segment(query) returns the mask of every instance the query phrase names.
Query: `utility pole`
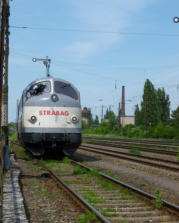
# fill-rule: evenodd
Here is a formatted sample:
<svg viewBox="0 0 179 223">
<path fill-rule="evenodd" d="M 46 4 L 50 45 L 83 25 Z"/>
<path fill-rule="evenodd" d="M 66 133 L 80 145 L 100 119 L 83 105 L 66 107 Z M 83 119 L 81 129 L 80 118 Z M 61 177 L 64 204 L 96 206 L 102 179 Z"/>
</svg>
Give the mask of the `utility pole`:
<svg viewBox="0 0 179 223">
<path fill-rule="evenodd" d="M 104 105 L 102 105 L 101 108 L 101 123 L 103 119 L 103 113 Z"/>
<path fill-rule="evenodd" d="M 5 0 L 0 0 L 0 6 L 1 16 L 0 20 L 1 22 L 0 26 L 1 25 L 0 29 L 1 33 L 0 40 L 0 134 L 2 137 L 2 99 L 3 83 L 4 70 L 5 60 L 5 35 L 6 19 L 6 15 L 7 1 Z"/>
<path fill-rule="evenodd" d="M 0 188 L 2 184 L 1 179 L 3 169 L 6 170 L 9 168 L 9 157 L 8 136 L 8 66 L 9 46 L 9 0 L 0 0 Z"/>
</svg>

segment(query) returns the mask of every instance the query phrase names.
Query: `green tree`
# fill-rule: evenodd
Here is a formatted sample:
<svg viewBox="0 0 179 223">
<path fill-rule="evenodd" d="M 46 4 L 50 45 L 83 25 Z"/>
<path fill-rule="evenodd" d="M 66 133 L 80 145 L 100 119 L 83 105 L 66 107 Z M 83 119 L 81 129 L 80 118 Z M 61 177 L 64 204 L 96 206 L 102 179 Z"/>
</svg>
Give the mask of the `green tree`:
<svg viewBox="0 0 179 223">
<path fill-rule="evenodd" d="M 157 95 L 157 93 L 155 89 L 153 84 L 151 83 L 149 79 L 147 79 L 144 86 L 143 96 L 143 100 L 141 104 L 141 111 L 144 127 L 144 129 L 147 129 L 149 127 L 153 127 L 157 125 L 160 121 L 160 112 L 158 100 Z"/>
<path fill-rule="evenodd" d="M 160 89 L 159 87 L 157 91 L 157 96 L 159 105 L 160 115 L 160 121 L 165 124 L 167 124 L 169 120 L 170 114 L 170 106 L 169 95 L 166 94 L 164 88 Z"/>
<path fill-rule="evenodd" d="M 171 118 L 172 116 L 171 122 L 172 126 L 179 127 L 179 106 L 175 109 L 177 110 L 172 111 Z"/>
<path fill-rule="evenodd" d="M 93 122 L 93 118 L 92 115 L 91 110 L 92 109 L 88 108 L 88 113 L 89 111 L 88 118 L 88 125 L 91 126 Z"/>
<path fill-rule="evenodd" d="M 107 119 L 109 122 L 109 128 L 112 130 L 116 130 L 117 129 L 117 125 L 118 125 L 117 119 L 114 112 L 110 110 L 107 109 L 105 115 L 104 114 L 104 119 Z"/>
<path fill-rule="evenodd" d="M 143 124 L 142 119 L 142 114 L 139 108 L 138 104 L 136 105 L 135 106 L 135 113 L 134 111 L 135 117 L 135 122 L 136 126 L 139 126 Z"/>
<path fill-rule="evenodd" d="M 93 124 L 94 124 L 98 125 L 99 123 L 99 119 L 97 115 L 96 114 L 94 121 L 93 119 Z"/>
</svg>

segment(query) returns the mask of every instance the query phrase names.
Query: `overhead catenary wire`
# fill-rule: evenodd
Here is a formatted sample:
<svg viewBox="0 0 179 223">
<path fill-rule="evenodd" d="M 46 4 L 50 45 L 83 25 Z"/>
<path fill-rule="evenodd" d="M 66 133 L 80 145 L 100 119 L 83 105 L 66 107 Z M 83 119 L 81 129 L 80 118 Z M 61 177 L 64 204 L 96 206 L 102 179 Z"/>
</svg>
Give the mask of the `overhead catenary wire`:
<svg viewBox="0 0 179 223">
<path fill-rule="evenodd" d="M 167 33 L 162 33 L 142 32 L 130 32 L 116 31 L 98 30 L 94 30 L 80 29 L 74 28 L 76 29 L 68 28 L 61 28 L 43 27 L 39 27 L 21 26 L 17 26 L 11 25 L 8 27 L 13 28 L 19 29 L 40 30 L 54 31 L 69 32 L 87 33 L 105 34 L 110 34 L 127 35 L 131 36 L 135 35 L 140 36 L 153 36 L 170 37 L 179 37 L 179 34 Z"/>
<path fill-rule="evenodd" d="M 110 66 L 104 64 L 103 67 L 111 69 L 141 69 L 141 70 L 145 68 L 140 65 L 130 65 L 132 64 L 126 65 L 116 65 L 114 64 Z M 147 64 L 144 66 L 148 68 L 146 69 L 166 69 L 179 68 L 179 65 L 177 64 L 167 64 L 155 65 Z M 53 60 L 53 64 L 57 66 L 62 66 L 60 65 L 66 64 L 74 66 L 91 66 L 90 64 L 86 63 L 80 63 L 71 61 L 59 60 Z M 26 53 L 17 52 L 13 52 L 13 49 L 11 49 L 11 55 L 15 54 L 31 58 L 34 56 Z M 93 75 L 96 75 L 96 73 L 93 73 Z M 77 69 L 79 69 L 78 67 Z M 115 80 L 116 82 L 116 79 Z"/>
</svg>

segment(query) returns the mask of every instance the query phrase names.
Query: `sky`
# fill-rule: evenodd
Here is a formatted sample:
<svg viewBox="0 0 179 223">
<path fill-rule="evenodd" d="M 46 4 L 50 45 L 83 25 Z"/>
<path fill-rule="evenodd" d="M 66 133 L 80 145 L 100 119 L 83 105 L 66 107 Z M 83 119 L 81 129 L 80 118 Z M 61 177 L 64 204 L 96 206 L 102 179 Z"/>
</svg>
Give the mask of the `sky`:
<svg viewBox="0 0 179 223">
<path fill-rule="evenodd" d="M 126 115 L 133 115 L 136 104 L 141 104 L 144 84 L 147 78 L 154 84 L 155 88 L 164 88 L 166 93 L 170 95 L 171 107 L 173 111 L 179 104 L 179 23 L 174 23 L 173 18 L 179 15 L 179 0 L 173 0 L 74 0 L 14 0 L 10 2 L 10 44 L 9 67 L 9 122 L 16 121 L 16 113 L 17 101 L 21 96 L 23 89 L 31 82 L 46 75 L 44 65 L 39 62 L 33 63 L 31 58 L 45 58 L 47 55 L 51 60 L 50 75 L 69 81 L 74 84 L 80 92 L 81 96 L 81 104 L 82 108 L 85 106 L 91 109 L 93 116 L 97 115 L 101 118 L 102 104 L 105 110 L 110 107 L 116 114 L 118 109 L 118 105 L 121 101 L 122 86 L 125 86 L 126 111 Z"/>
</svg>

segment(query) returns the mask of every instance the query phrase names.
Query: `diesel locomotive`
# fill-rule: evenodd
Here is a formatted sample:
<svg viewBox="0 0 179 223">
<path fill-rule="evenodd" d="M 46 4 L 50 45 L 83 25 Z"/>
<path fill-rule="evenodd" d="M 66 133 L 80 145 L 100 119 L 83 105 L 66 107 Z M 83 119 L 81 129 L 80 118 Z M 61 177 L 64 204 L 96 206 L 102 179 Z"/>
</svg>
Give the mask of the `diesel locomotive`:
<svg viewBox="0 0 179 223">
<path fill-rule="evenodd" d="M 47 77 L 36 80 L 28 85 L 23 92 L 20 101 L 18 105 L 17 117 L 17 121 L 18 137 L 20 142 L 35 155 L 40 155 L 44 154 L 47 149 L 49 151 L 56 150 L 65 154 L 72 154 L 76 151 L 79 146 L 81 142 L 81 115 L 80 94 L 78 90 L 70 82 L 63 80 L 59 78 L 54 78 L 48 74 Z"/>
</svg>

